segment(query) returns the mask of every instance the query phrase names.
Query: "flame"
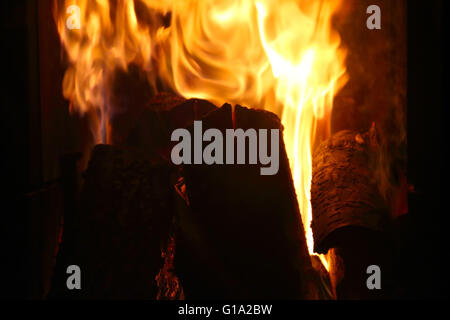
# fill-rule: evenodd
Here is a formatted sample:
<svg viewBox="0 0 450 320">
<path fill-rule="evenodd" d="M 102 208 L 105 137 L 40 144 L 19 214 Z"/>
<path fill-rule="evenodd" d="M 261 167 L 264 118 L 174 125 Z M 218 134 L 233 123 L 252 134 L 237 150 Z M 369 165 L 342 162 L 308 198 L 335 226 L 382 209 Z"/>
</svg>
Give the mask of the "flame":
<svg viewBox="0 0 450 320">
<path fill-rule="evenodd" d="M 71 103 L 71 107 L 81 113 L 92 111 L 97 112 L 100 125 L 93 130 L 96 142 L 105 141 L 105 129 L 107 125 L 107 116 L 113 112 L 110 108 L 108 101 L 108 81 L 118 67 L 126 70 L 129 63 L 135 63 L 145 70 L 151 72 L 152 40 L 156 32 L 149 24 L 142 24 L 138 23 L 134 1 L 119 1 L 115 2 L 103 0 L 80 0 L 76 1 L 55 1 L 54 13 L 60 38 L 66 50 L 70 64 L 64 76 L 63 83 L 63 94 Z M 67 15 L 65 10 L 72 5 L 77 5 L 80 9 L 80 15 L 81 29 L 69 29 L 66 24 L 67 19 L 73 18 Z"/>
<path fill-rule="evenodd" d="M 313 254 L 314 247 L 312 230 L 310 226 L 312 221 L 312 211 L 310 199 L 310 191 L 312 175 L 312 147 L 314 143 L 317 121 L 326 117 L 328 123 L 335 93 L 345 84 L 345 52 L 339 48 L 340 42 L 339 37 L 332 33 L 331 21 L 338 4 L 338 1 L 309 1 L 308 6 L 309 15 L 292 1 L 286 1 L 280 6 L 272 2 L 273 7 L 267 7 L 258 2 L 257 7 L 260 18 L 259 25 L 263 45 L 270 61 L 274 76 L 277 80 L 276 89 L 277 100 L 282 102 L 284 107 L 282 111 L 282 122 L 285 128 L 285 141 L 299 202 L 309 253 Z M 328 264 L 325 258 L 320 257 L 328 271 Z M 269 19 L 274 22 L 265 26 Z M 270 33 L 275 34 L 269 39 Z"/>
<path fill-rule="evenodd" d="M 198 98 L 207 99 L 219 105 L 226 102 L 267 109 L 279 115 L 285 128 L 284 137 L 303 221 L 309 252 L 313 255 L 313 237 L 310 225 L 312 218 L 310 194 L 312 163 L 312 149 L 318 136 L 325 139 L 329 133 L 330 116 L 334 97 L 347 81 L 345 63 L 346 51 L 342 48 L 339 34 L 333 30 L 332 19 L 341 6 L 341 0 L 170 0 L 115 1 L 114 9 L 108 1 L 96 0 L 62 1 L 55 0 L 55 17 L 62 42 L 67 52 L 70 63 L 64 78 L 63 89 L 64 96 L 70 100 L 73 108 L 81 112 L 96 110 L 100 117 L 98 135 L 104 139 L 108 119 L 114 111 L 108 100 L 108 79 L 117 68 L 126 69 L 130 62 L 139 65 L 147 74 L 150 84 L 161 78 L 166 85 L 186 98 Z M 81 8 L 81 30 L 67 30 L 66 25 L 67 13 L 63 10 L 74 3 Z M 163 17 L 170 12 L 170 25 L 165 25 Z M 328 269 L 327 261 L 321 256 L 323 262 Z"/>
</svg>

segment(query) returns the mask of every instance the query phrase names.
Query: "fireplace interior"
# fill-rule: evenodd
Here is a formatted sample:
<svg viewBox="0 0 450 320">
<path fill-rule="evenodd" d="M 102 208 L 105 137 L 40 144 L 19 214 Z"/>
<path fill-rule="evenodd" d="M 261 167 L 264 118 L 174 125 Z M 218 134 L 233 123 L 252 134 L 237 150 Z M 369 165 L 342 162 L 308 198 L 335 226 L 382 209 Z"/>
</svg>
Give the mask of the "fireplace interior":
<svg viewBox="0 0 450 320">
<path fill-rule="evenodd" d="M 270 1 L 238 1 L 233 5 L 223 1 L 174 2 L 164 7 L 163 1 L 109 1 L 107 10 L 99 1 L 75 1 L 81 8 L 81 27 L 77 31 L 66 28 L 68 1 L 28 1 L 3 2 L 5 68 L 3 134 L 4 140 L 2 170 L 5 178 L 4 259 L 7 297 L 31 299 L 148 299 L 152 300 L 215 299 L 270 299 L 343 300 L 441 298 L 448 295 L 443 267 L 445 219 L 440 205 L 442 177 L 441 150 L 445 148 L 441 136 L 444 68 L 443 25 L 444 1 L 430 1 L 423 5 L 402 0 L 295 1 L 282 1 L 276 11 Z M 201 121 L 203 130 L 214 129 L 225 135 L 227 129 L 280 130 L 278 172 L 274 175 L 261 175 L 258 164 L 173 164 L 173 131 L 182 127 L 194 137 L 196 121 Z M 78 265 L 82 271 L 82 290 L 67 290 L 67 266 Z M 381 29 L 368 30 L 366 9 L 375 3 L 381 10 Z M 369 289 L 370 265 L 381 269 L 382 289 Z"/>
</svg>

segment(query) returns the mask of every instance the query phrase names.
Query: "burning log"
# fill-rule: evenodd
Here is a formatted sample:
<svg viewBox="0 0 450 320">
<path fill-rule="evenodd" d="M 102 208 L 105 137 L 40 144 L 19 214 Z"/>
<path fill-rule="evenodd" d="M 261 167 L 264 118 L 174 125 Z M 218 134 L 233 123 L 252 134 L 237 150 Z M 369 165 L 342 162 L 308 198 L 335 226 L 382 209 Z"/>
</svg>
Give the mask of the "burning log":
<svg viewBox="0 0 450 320">
<path fill-rule="evenodd" d="M 167 148 L 170 146 L 170 136 L 173 130 L 177 128 L 184 128 L 192 124 L 193 121 L 200 118 L 207 113 L 218 108 L 206 100 L 192 99 L 187 100 L 173 94 L 167 93 L 161 93 L 151 98 L 149 101 L 139 101 L 139 104 L 144 107 L 135 108 L 135 106 L 122 104 L 114 105 L 114 109 L 131 110 L 135 112 L 124 112 L 116 114 L 112 119 L 111 124 L 111 144 L 133 150 L 151 157 L 163 157 L 165 162 L 169 161 L 168 156 L 169 152 Z M 115 102 L 121 101 L 125 98 L 118 98 L 123 94 L 115 92 Z"/>
<path fill-rule="evenodd" d="M 169 269 L 171 265 L 167 258 L 173 255 L 174 243 L 166 244 L 170 237 L 169 228 L 172 224 L 173 210 L 172 202 L 173 184 L 171 177 L 174 168 L 169 166 L 170 132 L 178 127 L 186 127 L 206 113 L 217 108 L 207 101 L 194 99 L 189 100 L 167 93 L 158 94 L 146 102 L 138 96 L 133 100 L 138 106 L 133 106 L 127 103 L 127 92 L 117 90 L 111 102 L 116 110 L 122 110 L 127 112 L 117 112 L 111 120 L 110 135 L 112 145 L 97 145 L 93 150 L 85 178 L 78 215 L 71 220 L 66 221 L 65 232 L 49 299 L 68 298 L 98 298 L 169 299 L 182 296 L 182 288 L 171 288 L 178 280 Z M 82 290 L 68 291 L 66 285 L 68 261 L 81 267 L 83 274 Z M 161 257 L 161 250 L 170 250 L 162 254 L 166 257 Z"/>
<path fill-rule="evenodd" d="M 261 175 L 260 165 L 184 165 L 180 167 L 171 167 L 168 162 L 170 130 L 187 126 L 192 133 L 194 120 L 202 120 L 205 130 L 214 127 L 224 132 L 228 128 L 283 129 L 280 120 L 273 114 L 266 111 L 249 109 L 237 106 L 233 117 L 230 104 L 218 109 L 206 100 L 181 100 L 164 94 L 153 98 L 150 107 L 146 107 L 134 118 L 136 123 L 115 131 L 114 146 L 100 145 L 95 147 L 85 178 L 81 201 L 81 208 L 76 226 L 79 236 L 69 251 L 63 252 L 83 270 L 83 291 L 73 294 L 65 289 L 65 266 L 58 265 L 60 276 L 54 284 L 53 297 L 104 298 L 149 298 L 170 299 L 183 297 L 183 290 L 186 298 L 317 298 L 316 275 L 307 250 L 304 232 L 284 144 L 279 145 L 279 169 L 276 175 Z M 176 230 L 164 263 L 161 252 L 170 236 L 170 227 L 175 213 Z M 159 119 L 159 125 L 144 130 L 149 119 Z M 172 198 L 174 184 L 181 197 Z M 121 122 L 117 119 L 112 125 L 117 127 Z M 153 142 L 148 144 L 146 138 L 151 136 Z M 175 172 L 180 178 L 175 185 Z"/>
<path fill-rule="evenodd" d="M 235 299 L 252 298 L 306 298 L 313 294 L 310 281 L 313 271 L 305 240 L 304 232 L 284 144 L 280 143 L 279 149 L 280 159 L 278 175 L 261 175 L 259 165 L 183 165 L 182 172 L 184 179 L 185 196 L 184 210 L 178 211 L 178 228 L 176 233 L 177 251 L 175 258 L 175 267 L 182 283 L 186 299 L 231 298 Z M 236 106 L 234 121 L 231 106 L 227 104 L 218 110 L 210 113 L 202 119 L 203 129 L 218 128 L 223 134 L 228 128 L 283 129 L 280 121 L 275 115 L 269 112 Z"/>
<path fill-rule="evenodd" d="M 67 266 L 59 265 L 56 273 L 62 276 L 54 278 L 52 298 L 112 299 L 155 299 L 157 294 L 155 278 L 163 264 L 161 250 L 168 238 L 173 215 L 170 179 L 170 170 L 168 166 L 152 166 L 149 159 L 120 148 L 104 145 L 97 145 L 94 150 L 85 177 L 85 182 L 81 197 L 81 208 L 76 224 L 78 236 L 70 252 L 60 252 L 64 255 L 70 256 L 70 260 L 80 267 L 82 274 L 82 290 L 69 290 L 65 287 L 67 276 L 65 272 Z"/>
<path fill-rule="evenodd" d="M 388 291 L 392 257 L 391 246 L 388 236 L 384 232 L 389 221 L 389 210 L 377 187 L 371 162 L 375 152 L 377 152 L 374 127 L 369 132 L 362 134 L 348 130 L 338 132 L 326 141 L 319 145 L 313 157 L 313 167 L 311 193 L 311 198 L 313 217 L 312 227 L 314 236 L 315 251 L 321 253 L 329 252 L 331 275 L 331 279 L 338 298 L 343 299 L 385 297 Z M 384 291 L 369 291 L 366 285 L 367 275 L 366 270 L 371 265 L 378 265 L 383 271 Z"/>
</svg>

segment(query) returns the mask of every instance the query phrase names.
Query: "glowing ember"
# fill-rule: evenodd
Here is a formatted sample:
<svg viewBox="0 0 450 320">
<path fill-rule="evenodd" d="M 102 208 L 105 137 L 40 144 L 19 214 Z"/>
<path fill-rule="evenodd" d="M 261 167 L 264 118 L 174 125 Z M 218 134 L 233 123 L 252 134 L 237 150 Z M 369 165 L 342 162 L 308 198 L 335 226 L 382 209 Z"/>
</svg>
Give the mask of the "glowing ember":
<svg viewBox="0 0 450 320">
<path fill-rule="evenodd" d="M 330 121 L 330 113 L 335 95 L 347 81 L 345 66 L 345 50 L 341 48 L 339 35 L 332 28 L 332 18 L 339 8 L 341 0 L 281 0 L 156 0 L 116 1 L 114 7 L 104 0 L 55 1 L 55 15 L 61 39 L 71 61 L 63 82 L 63 91 L 75 110 L 82 112 L 95 110 L 99 116 L 98 126 L 94 129 L 98 141 L 105 140 L 105 129 L 112 111 L 108 103 L 108 80 L 117 68 L 126 69 L 131 62 L 147 72 L 149 83 L 154 84 L 158 78 L 185 98 L 203 98 L 220 105 L 226 102 L 271 110 L 279 115 L 285 128 L 284 136 L 298 198 L 310 254 L 313 254 L 313 238 L 310 226 L 312 217 L 310 199 L 312 150 L 319 120 L 325 129 Z M 74 3 L 81 8 L 81 30 L 70 30 L 66 28 L 67 13 L 65 9 Z M 164 25 L 163 15 L 171 12 L 169 26 Z M 320 136 L 326 138 L 327 131 Z"/>
</svg>

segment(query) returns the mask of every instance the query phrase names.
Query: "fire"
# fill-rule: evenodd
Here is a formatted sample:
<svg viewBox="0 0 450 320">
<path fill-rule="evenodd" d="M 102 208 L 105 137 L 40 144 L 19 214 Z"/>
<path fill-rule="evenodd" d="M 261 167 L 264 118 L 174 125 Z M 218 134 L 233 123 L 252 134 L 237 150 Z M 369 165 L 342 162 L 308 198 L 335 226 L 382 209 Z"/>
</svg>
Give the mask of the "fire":
<svg viewBox="0 0 450 320">
<path fill-rule="evenodd" d="M 322 139 L 327 137 L 334 97 L 347 81 L 345 62 L 346 51 L 342 48 L 338 33 L 333 30 L 332 18 L 342 4 L 340 0 L 169 0 L 114 1 L 115 6 L 104 0 L 55 1 L 55 17 L 62 42 L 67 52 L 70 63 L 64 78 L 63 91 L 75 110 L 80 112 L 97 111 L 100 123 L 96 129 L 99 140 L 108 140 L 105 131 L 109 118 L 114 111 L 108 103 L 108 80 L 117 68 L 126 69 L 130 62 L 139 65 L 147 74 L 150 84 L 161 78 L 166 86 L 187 98 L 195 97 L 209 100 L 219 105 L 226 102 L 271 110 L 279 115 L 285 128 L 284 136 L 298 198 L 310 254 L 313 254 L 313 238 L 310 226 L 312 217 L 310 198 L 310 191 L 312 164 L 312 149 L 319 132 Z M 65 25 L 67 15 L 64 9 L 73 4 L 81 8 L 81 30 L 68 30 Z M 164 23 L 164 16 L 170 12 L 170 24 Z"/>
<path fill-rule="evenodd" d="M 72 108 L 82 113 L 93 111 L 98 115 L 98 126 L 92 129 L 97 142 L 105 141 L 108 116 L 113 112 L 108 106 L 108 81 L 117 67 L 125 70 L 130 63 L 136 63 L 145 70 L 151 71 L 152 40 L 156 32 L 148 25 L 138 23 L 134 1 L 122 1 L 112 2 L 104 0 L 80 0 L 76 1 L 55 1 L 54 11 L 58 30 L 62 43 L 66 50 L 70 63 L 63 80 L 63 94 L 71 103 Z M 72 30 L 66 27 L 67 16 L 65 9 L 74 4 L 80 8 L 80 16 L 81 26 L 80 30 Z"/>
<path fill-rule="evenodd" d="M 345 84 L 345 51 L 339 48 L 340 42 L 339 37 L 332 33 L 331 19 L 339 3 L 335 1 L 303 1 L 298 5 L 290 0 L 279 5 L 272 2 L 273 8 L 258 3 L 259 23 L 262 43 L 268 56 L 276 83 L 276 97 L 284 107 L 282 111 L 282 122 L 285 128 L 285 141 L 303 221 L 309 252 L 313 255 L 313 234 L 310 226 L 312 221 L 312 211 L 310 199 L 310 190 L 312 175 L 312 147 L 314 143 L 317 122 L 325 118 L 330 124 L 330 114 L 335 93 Z M 326 259 L 321 255 L 322 262 L 328 270 L 328 265 Z M 302 6 L 308 2 L 307 10 L 302 11 Z M 265 26 L 269 19 L 273 22 Z"/>
</svg>

